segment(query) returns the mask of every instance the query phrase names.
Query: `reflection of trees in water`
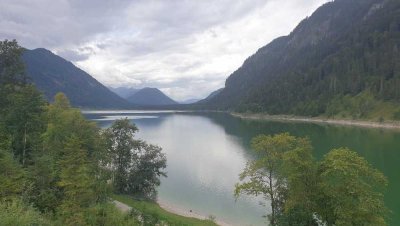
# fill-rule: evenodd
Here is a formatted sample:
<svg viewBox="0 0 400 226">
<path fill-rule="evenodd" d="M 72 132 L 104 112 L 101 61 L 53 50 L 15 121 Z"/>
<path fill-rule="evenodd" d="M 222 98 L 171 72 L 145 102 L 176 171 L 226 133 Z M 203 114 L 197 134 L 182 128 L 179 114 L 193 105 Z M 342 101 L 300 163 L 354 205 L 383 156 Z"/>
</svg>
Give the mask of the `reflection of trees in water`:
<svg viewBox="0 0 400 226">
<path fill-rule="evenodd" d="M 276 134 L 284 132 L 288 132 L 294 136 L 310 138 L 315 149 L 316 158 L 320 158 L 332 148 L 344 147 L 348 147 L 355 150 L 368 159 L 373 159 L 382 152 L 388 152 L 400 146 L 400 133 L 395 131 L 343 126 L 327 125 L 307 123 L 268 121 L 240 119 L 224 113 L 209 113 L 207 115 L 213 122 L 222 126 L 228 134 L 242 138 L 245 146 L 249 148 L 250 139 L 260 134 Z"/>
<path fill-rule="evenodd" d="M 299 137 L 309 137 L 314 148 L 314 155 L 317 159 L 321 159 L 330 150 L 334 148 L 347 147 L 357 152 L 367 160 L 372 165 L 384 173 L 389 181 L 388 191 L 385 198 L 388 206 L 395 214 L 400 213 L 400 204 L 397 200 L 399 199 L 398 192 L 400 189 L 400 164 L 398 164 L 400 157 L 400 131 L 343 126 L 317 124 L 309 123 L 281 122 L 274 121 L 246 120 L 234 117 L 230 115 L 222 113 L 211 113 L 206 115 L 215 123 L 222 126 L 227 134 L 241 138 L 246 149 L 250 150 L 250 140 L 257 135 L 262 134 L 276 134 L 286 132 Z M 255 153 L 248 153 L 255 157 Z"/>
</svg>

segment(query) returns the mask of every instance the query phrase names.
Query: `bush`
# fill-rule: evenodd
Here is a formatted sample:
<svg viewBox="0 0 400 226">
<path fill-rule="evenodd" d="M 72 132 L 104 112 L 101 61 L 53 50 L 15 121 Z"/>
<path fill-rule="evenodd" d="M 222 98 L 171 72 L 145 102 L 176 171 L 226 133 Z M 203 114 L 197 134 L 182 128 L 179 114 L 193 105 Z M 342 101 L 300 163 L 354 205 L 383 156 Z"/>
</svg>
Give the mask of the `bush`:
<svg viewBox="0 0 400 226">
<path fill-rule="evenodd" d="M 400 109 L 398 110 L 395 112 L 394 111 L 393 118 L 395 120 L 400 120 Z"/>
<path fill-rule="evenodd" d="M 134 226 L 139 225 L 135 220 L 133 217 L 123 213 L 119 210 L 112 204 L 110 203 L 106 203 L 108 204 L 103 204 L 95 205 L 97 206 L 91 208 L 87 211 L 85 216 L 87 225 L 94 226 L 101 225 L 108 226 L 106 225 L 125 226 Z"/>
<path fill-rule="evenodd" d="M 6 201 L 4 200 L 0 202 L 0 226 L 15 226 L 13 225 L 24 226 L 39 225 L 41 226 L 52 225 L 48 220 L 44 218 L 41 214 L 32 207 L 24 204 L 20 199 L 15 199 L 10 201 Z"/>
</svg>

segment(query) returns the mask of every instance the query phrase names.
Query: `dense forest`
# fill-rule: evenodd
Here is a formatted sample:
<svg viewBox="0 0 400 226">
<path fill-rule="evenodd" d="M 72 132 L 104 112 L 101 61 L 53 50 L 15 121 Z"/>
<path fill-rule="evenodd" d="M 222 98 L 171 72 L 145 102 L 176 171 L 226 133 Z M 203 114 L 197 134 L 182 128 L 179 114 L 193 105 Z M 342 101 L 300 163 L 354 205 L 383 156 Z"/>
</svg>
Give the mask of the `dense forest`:
<svg viewBox="0 0 400 226">
<path fill-rule="evenodd" d="M 245 61 L 243 65 L 227 79 L 225 88 L 217 95 L 206 103 L 206 108 L 244 112 L 263 112 L 271 114 L 291 114 L 309 116 L 325 115 L 331 117 L 354 118 L 363 118 L 400 119 L 399 99 L 400 95 L 400 2 L 396 0 L 335 0 L 322 6 L 308 18 L 301 22 L 291 34 L 277 39 L 259 50 Z"/>
<path fill-rule="evenodd" d="M 61 93 L 56 95 L 53 103 L 49 104 L 38 90 L 31 84 L 25 73 L 21 56 L 24 50 L 14 41 L 0 41 L 0 182 L 0 225 L 151 225 L 162 223 L 156 216 L 149 216 L 137 210 L 125 215 L 111 203 L 113 194 L 121 194 L 148 200 L 154 200 L 156 196 L 156 186 L 160 185 L 160 177 L 165 176 L 166 158 L 160 147 L 148 144 L 142 140 L 134 139 L 138 129 L 126 119 L 117 120 L 110 128 L 102 130 L 94 123 L 86 120 L 78 109 L 72 108 L 67 97 Z"/>
</svg>

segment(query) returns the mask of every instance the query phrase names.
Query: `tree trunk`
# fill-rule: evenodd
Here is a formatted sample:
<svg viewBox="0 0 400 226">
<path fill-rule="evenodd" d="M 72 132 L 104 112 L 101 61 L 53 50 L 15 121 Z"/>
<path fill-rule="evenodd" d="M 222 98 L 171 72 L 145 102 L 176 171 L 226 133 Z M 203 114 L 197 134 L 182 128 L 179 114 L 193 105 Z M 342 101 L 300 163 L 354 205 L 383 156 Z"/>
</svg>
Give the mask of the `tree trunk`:
<svg viewBox="0 0 400 226">
<path fill-rule="evenodd" d="M 272 171 L 270 171 L 269 174 L 269 182 L 270 192 L 271 206 L 272 210 L 270 222 L 271 224 L 271 226 L 275 226 L 276 224 L 276 204 L 273 190 L 273 186 Z"/>
<path fill-rule="evenodd" d="M 24 130 L 24 141 L 22 157 L 22 165 L 25 166 L 26 152 L 27 135 L 27 123 L 25 123 Z"/>
</svg>

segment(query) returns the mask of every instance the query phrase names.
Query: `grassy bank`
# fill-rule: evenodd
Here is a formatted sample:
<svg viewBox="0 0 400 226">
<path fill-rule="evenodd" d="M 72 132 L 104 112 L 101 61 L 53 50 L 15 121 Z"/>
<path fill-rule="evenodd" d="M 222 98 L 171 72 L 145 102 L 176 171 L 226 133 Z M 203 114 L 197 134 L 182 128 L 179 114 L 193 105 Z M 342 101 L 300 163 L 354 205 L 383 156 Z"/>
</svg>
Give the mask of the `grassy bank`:
<svg viewBox="0 0 400 226">
<path fill-rule="evenodd" d="M 160 207 L 157 203 L 146 201 L 141 201 L 135 200 L 128 196 L 120 195 L 113 195 L 112 198 L 133 208 L 143 213 L 143 214 L 151 216 L 168 223 L 170 225 L 185 226 L 183 225 L 204 226 L 216 226 L 217 224 L 210 220 L 202 220 L 194 218 L 181 216 L 167 211 Z"/>
</svg>

